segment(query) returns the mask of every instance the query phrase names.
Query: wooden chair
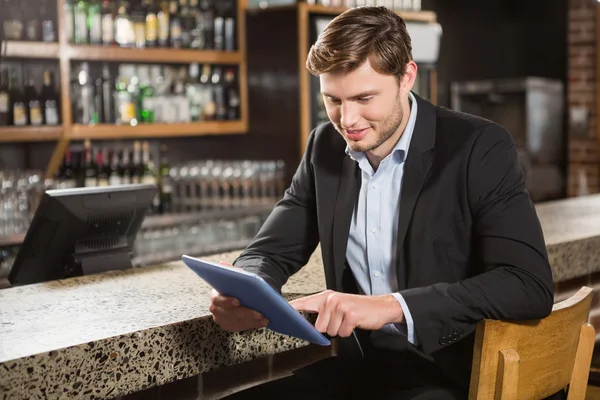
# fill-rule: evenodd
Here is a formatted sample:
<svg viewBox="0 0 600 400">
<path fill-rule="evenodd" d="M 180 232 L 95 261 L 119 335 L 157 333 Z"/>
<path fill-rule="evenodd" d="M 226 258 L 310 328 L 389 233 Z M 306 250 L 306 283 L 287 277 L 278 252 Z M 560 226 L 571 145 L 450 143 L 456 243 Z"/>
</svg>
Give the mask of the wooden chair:
<svg viewBox="0 0 600 400">
<path fill-rule="evenodd" d="M 583 287 L 569 299 L 555 304 L 551 314 L 543 320 L 511 322 L 484 320 L 477 326 L 469 396 L 470 400 L 489 400 L 543 399 L 569 386 L 568 393 L 568 400 L 585 399 L 592 354 L 595 341 L 595 330 L 588 322 L 592 298 L 592 288 Z"/>
</svg>

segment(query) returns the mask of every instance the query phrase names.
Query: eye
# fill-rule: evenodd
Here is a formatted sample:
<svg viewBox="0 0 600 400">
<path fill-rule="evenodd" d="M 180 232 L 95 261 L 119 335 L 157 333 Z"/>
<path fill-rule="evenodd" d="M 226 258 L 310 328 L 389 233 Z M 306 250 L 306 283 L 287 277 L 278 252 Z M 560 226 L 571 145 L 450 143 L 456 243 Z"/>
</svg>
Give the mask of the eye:
<svg viewBox="0 0 600 400">
<path fill-rule="evenodd" d="M 340 100 L 336 98 L 328 97 L 326 97 L 327 101 L 333 104 L 340 104 Z"/>
<path fill-rule="evenodd" d="M 362 97 L 357 99 L 358 102 L 363 103 L 367 103 L 373 99 L 373 97 L 371 96 L 367 97 Z"/>
</svg>

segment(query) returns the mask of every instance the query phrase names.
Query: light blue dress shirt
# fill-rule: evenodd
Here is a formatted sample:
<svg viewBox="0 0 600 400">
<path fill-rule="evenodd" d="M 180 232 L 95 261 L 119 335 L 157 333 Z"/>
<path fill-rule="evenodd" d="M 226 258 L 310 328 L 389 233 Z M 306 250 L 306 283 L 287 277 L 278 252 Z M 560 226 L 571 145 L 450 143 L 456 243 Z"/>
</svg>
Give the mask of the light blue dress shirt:
<svg viewBox="0 0 600 400">
<path fill-rule="evenodd" d="M 346 258 L 356 280 L 361 293 L 367 295 L 376 295 L 393 294 L 403 308 L 406 324 L 387 324 L 382 330 L 392 333 L 407 335 L 410 343 L 417 345 L 419 340 L 415 337 L 413 321 L 406 302 L 398 290 L 396 274 L 397 256 L 397 242 L 398 220 L 404 166 L 415 125 L 417 113 L 417 103 L 412 93 L 409 93 L 410 105 L 410 116 L 406 127 L 400 139 L 390 154 L 381 161 L 377 171 L 373 171 L 365 153 L 351 151 L 347 146 L 346 153 L 357 162 L 362 172 L 362 181 L 357 205 L 353 212 L 346 254 Z"/>
</svg>

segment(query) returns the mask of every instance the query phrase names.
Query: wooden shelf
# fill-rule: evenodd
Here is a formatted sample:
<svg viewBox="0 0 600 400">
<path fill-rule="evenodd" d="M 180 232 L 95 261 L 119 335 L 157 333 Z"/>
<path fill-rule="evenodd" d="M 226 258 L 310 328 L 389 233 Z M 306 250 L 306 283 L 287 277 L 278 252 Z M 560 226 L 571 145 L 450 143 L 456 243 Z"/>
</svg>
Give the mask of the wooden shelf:
<svg viewBox="0 0 600 400">
<path fill-rule="evenodd" d="M 69 59 L 76 60 L 105 61 L 138 62 L 173 63 L 191 63 L 196 62 L 200 63 L 223 64 L 236 64 L 242 62 L 242 52 L 236 52 L 215 51 L 203 50 L 150 48 L 143 49 L 129 48 L 123 48 L 114 46 L 108 47 L 93 45 L 68 45 L 65 47 L 66 55 Z"/>
<path fill-rule="evenodd" d="M 61 138 L 63 130 L 63 126 L 43 126 L 35 127 L 31 126 L 21 127 L 12 127 L 0 127 L 0 143 L 5 142 L 23 142 L 46 141 L 54 141 Z"/>
<path fill-rule="evenodd" d="M 48 59 L 58 59 L 60 51 L 60 45 L 56 42 L 41 42 L 15 41 L 10 40 L 3 43 L 1 47 L 3 51 L 6 49 L 6 57 L 25 58 Z"/>
<path fill-rule="evenodd" d="M 431 11 L 398 11 L 398 15 L 399 13 L 405 21 L 418 22 L 422 22 L 433 23 L 437 21 L 437 18 L 435 13 Z M 307 11 L 312 14 L 317 14 L 338 15 L 348 10 L 348 8 L 344 7 L 331 7 L 320 5 L 307 5 Z"/>
<path fill-rule="evenodd" d="M 71 139 L 116 139 L 139 138 L 163 138 L 189 136 L 218 135 L 231 134 L 242 134 L 247 132 L 247 125 L 242 121 L 208 121 L 204 122 L 167 124 L 143 124 L 136 126 L 104 124 L 94 125 L 73 125 L 71 132 L 68 136 Z"/>
<path fill-rule="evenodd" d="M 305 9 L 310 14 L 318 14 L 336 16 L 350 9 L 346 7 L 335 7 L 319 5 L 318 4 L 310 5 L 303 2 L 300 2 L 292 5 L 277 5 L 268 7 L 263 9 L 257 8 L 248 9 L 248 13 L 257 12 L 264 12 L 298 8 Z M 416 22 L 421 22 L 432 23 L 437 22 L 437 16 L 435 12 L 431 11 L 398 11 L 405 21 Z"/>
</svg>

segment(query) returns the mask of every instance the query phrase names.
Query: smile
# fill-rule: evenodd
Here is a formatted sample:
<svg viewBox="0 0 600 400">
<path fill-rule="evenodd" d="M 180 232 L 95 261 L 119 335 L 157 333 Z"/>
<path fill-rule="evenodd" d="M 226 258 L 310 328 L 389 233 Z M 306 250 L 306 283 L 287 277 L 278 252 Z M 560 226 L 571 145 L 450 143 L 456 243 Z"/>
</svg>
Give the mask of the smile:
<svg viewBox="0 0 600 400">
<path fill-rule="evenodd" d="M 365 128 L 361 129 L 351 129 L 353 130 L 345 129 L 344 132 L 346 137 L 350 140 L 354 141 L 358 141 L 364 138 L 369 129 L 370 128 Z"/>
</svg>

